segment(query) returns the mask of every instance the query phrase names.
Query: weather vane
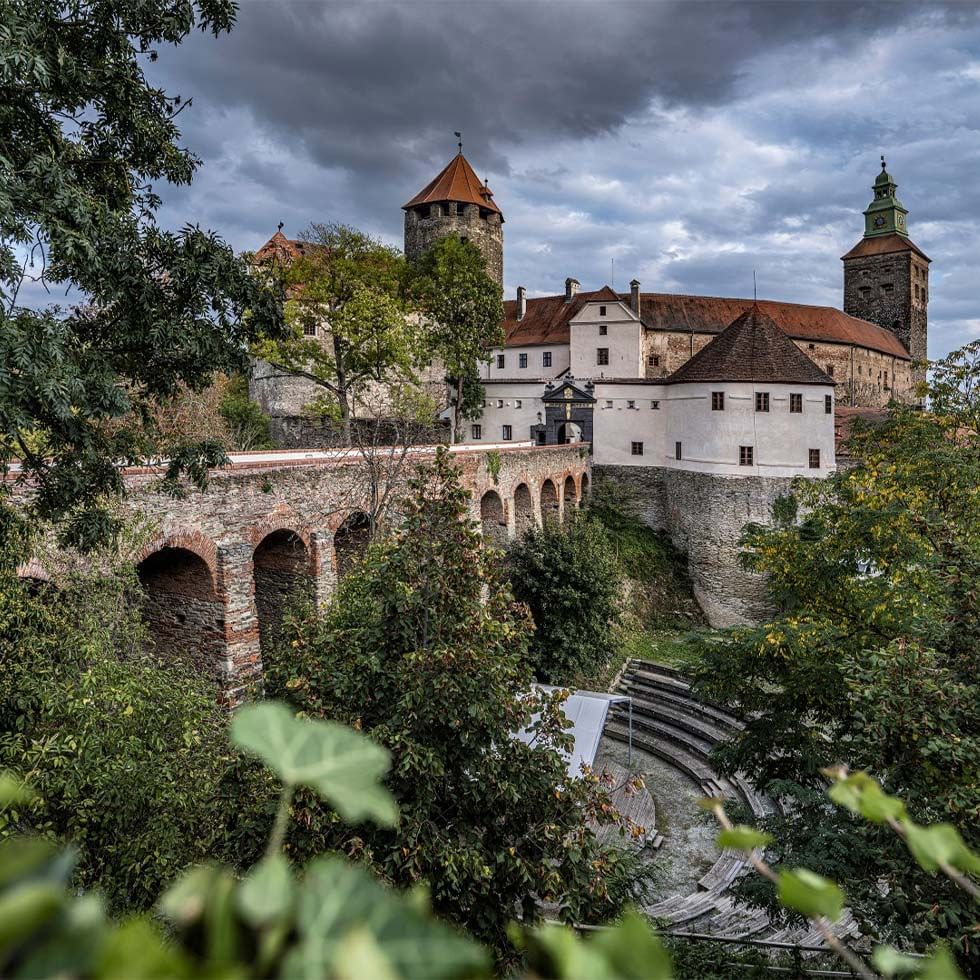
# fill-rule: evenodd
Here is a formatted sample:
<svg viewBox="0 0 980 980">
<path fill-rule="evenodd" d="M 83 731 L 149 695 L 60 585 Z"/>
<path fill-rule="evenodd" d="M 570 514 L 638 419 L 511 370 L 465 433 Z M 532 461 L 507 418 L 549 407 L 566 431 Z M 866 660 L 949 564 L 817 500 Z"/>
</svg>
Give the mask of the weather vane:
<svg viewBox="0 0 980 980">
<path fill-rule="evenodd" d="M 460 131 L 455 131 L 454 134 L 457 138 L 458 142 L 458 147 L 460 154 L 462 151 L 462 135 Z"/>
<path fill-rule="evenodd" d="M 277 227 L 279 232 L 281 232 L 284 226 L 284 222 L 280 220 Z"/>
<path fill-rule="evenodd" d="M 882 154 L 880 158 L 881 162 L 882 170 L 886 170 L 886 163 L 884 155 Z"/>
</svg>

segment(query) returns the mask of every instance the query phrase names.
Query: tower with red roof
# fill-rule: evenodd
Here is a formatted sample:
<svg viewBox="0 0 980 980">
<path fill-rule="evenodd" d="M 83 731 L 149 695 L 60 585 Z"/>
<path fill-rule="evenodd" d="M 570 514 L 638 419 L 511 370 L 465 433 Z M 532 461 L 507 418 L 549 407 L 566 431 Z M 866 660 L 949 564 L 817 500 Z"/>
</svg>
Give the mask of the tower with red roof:
<svg viewBox="0 0 980 980">
<path fill-rule="evenodd" d="M 433 180 L 402 207 L 405 212 L 404 235 L 404 250 L 408 261 L 416 261 L 438 238 L 453 234 L 476 245 L 485 257 L 488 273 L 503 285 L 503 216 L 486 181 L 481 181 L 463 154 L 461 143 L 459 151 Z"/>
</svg>

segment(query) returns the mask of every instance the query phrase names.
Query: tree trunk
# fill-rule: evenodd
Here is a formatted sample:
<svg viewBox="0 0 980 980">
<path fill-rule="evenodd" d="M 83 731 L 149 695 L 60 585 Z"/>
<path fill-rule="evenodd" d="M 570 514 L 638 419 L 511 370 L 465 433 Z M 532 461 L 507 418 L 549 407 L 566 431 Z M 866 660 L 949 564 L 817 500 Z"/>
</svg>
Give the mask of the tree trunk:
<svg viewBox="0 0 980 980">
<path fill-rule="evenodd" d="M 334 332 L 333 339 L 337 379 L 337 394 L 341 418 L 341 433 L 344 446 L 350 446 L 352 442 L 351 427 L 351 411 L 350 400 L 344 363 L 344 354 L 343 345 L 338 335 Z"/>
<path fill-rule="evenodd" d="M 451 434 L 451 442 L 454 444 L 460 441 L 460 433 L 462 425 L 462 417 L 463 387 L 464 383 L 462 374 L 455 381 L 455 393 L 453 409 L 453 422 Z"/>
</svg>

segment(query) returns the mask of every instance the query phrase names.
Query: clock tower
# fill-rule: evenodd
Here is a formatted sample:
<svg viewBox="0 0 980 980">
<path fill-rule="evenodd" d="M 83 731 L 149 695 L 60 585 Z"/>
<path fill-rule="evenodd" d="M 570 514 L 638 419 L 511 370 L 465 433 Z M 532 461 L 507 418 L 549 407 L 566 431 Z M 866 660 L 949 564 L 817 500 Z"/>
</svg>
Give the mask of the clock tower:
<svg viewBox="0 0 980 980">
<path fill-rule="evenodd" d="M 881 169 L 873 185 L 874 198 L 864 212 L 865 226 L 863 238 L 842 257 L 844 268 L 844 311 L 853 316 L 873 322 L 893 332 L 903 343 L 915 363 L 913 378 L 924 380 L 927 351 L 927 306 L 929 294 L 929 257 L 909 238 L 907 221 L 908 211 L 896 197 L 897 185 L 881 157 Z"/>
</svg>

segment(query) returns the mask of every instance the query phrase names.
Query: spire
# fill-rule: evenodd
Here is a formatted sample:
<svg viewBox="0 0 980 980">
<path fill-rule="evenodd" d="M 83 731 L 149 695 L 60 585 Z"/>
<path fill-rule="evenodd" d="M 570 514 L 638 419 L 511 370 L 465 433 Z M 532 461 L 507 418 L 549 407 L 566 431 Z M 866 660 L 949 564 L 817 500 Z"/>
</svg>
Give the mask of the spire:
<svg viewBox="0 0 980 980">
<path fill-rule="evenodd" d="M 864 237 L 869 238 L 892 234 L 897 234 L 907 237 L 907 210 L 897 198 L 897 184 L 888 172 L 884 154 L 880 157 L 881 169 L 874 182 L 873 187 L 874 198 L 865 211 L 866 223 Z"/>
</svg>

